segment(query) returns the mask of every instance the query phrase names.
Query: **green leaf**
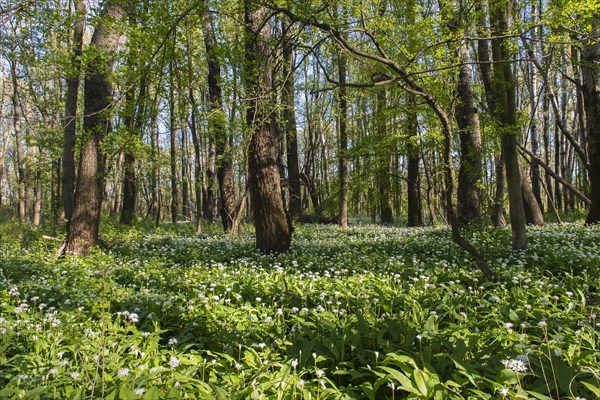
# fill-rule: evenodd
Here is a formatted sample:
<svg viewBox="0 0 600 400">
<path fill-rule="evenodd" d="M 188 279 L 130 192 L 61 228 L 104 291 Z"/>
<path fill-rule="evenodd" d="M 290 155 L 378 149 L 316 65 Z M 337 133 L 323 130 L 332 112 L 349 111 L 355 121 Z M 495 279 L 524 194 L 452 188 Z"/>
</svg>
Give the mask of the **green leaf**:
<svg viewBox="0 0 600 400">
<path fill-rule="evenodd" d="M 400 386 L 398 388 L 409 392 L 415 394 L 420 394 L 419 390 L 416 389 L 409 378 L 401 372 L 389 367 L 382 366 L 378 368 L 386 372 L 394 379 L 398 382 Z"/>
<path fill-rule="evenodd" d="M 153 386 L 154 387 L 149 388 L 145 394 L 143 398 L 145 400 L 159 400 L 160 398 L 160 393 L 157 387 Z"/>
<path fill-rule="evenodd" d="M 584 386 L 590 390 L 593 394 L 599 398 L 600 398 L 600 387 L 595 386 L 587 382 L 581 382 Z"/>
<path fill-rule="evenodd" d="M 504 369 L 499 372 L 498 373 L 496 377 L 496 382 L 504 385 L 509 384 L 513 384 L 518 383 L 519 379 L 518 378 L 518 373 L 510 369 Z"/>
</svg>

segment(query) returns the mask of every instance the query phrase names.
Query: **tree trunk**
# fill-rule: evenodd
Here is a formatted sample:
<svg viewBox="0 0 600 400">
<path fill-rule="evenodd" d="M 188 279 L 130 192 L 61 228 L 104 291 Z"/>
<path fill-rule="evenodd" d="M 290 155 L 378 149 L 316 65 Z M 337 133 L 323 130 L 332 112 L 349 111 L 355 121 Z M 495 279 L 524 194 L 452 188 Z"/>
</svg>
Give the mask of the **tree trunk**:
<svg viewBox="0 0 600 400">
<path fill-rule="evenodd" d="M 482 145 L 479 121 L 473 93 L 473 80 L 472 69 L 469 63 L 470 59 L 468 45 L 463 38 L 459 48 L 459 59 L 463 63 L 459 71 L 457 90 L 458 100 L 455 116 L 459 130 L 461 151 L 460 156 L 460 167 L 458 177 L 458 216 L 460 225 L 469 225 L 479 220 L 481 215 L 480 202 L 480 192 L 478 185 L 482 177 Z"/>
<path fill-rule="evenodd" d="M 73 69 L 72 75 L 67 78 L 67 86 L 64 125 L 64 133 L 62 159 L 62 201 L 65 220 L 70 221 L 72 216 L 74 205 L 75 183 L 75 153 L 74 149 L 76 137 L 77 113 L 77 109 L 81 63 L 80 58 L 82 51 L 85 22 L 86 5 L 84 0 L 75 0 L 75 12 L 79 15 L 75 22 L 73 33 L 73 53 L 71 61 Z"/>
<path fill-rule="evenodd" d="M 169 104 L 170 120 L 169 124 L 170 134 L 170 168 L 171 176 L 170 174 L 171 184 L 171 217 L 172 223 L 176 223 L 180 212 L 179 195 L 177 181 L 177 142 L 175 122 L 176 121 L 175 110 L 174 78 L 174 69 L 173 62 L 170 63 L 169 74 L 170 81 L 169 88 Z"/>
<path fill-rule="evenodd" d="M 158 157 L 160 153 L 159 144 L 159 129 L 157 123 L 158 116 L 156 114 L 151 133 L 151 157 L 152 161 L 151 182 L 151 211 L 150 213 L 155 219 L 157 227 L 160 220 L 161 209 L 160 211 L 160 172 L 158 162 Z"/>
<path fill-rule="evenodd" d="M 498 227 L 507 225 L 504 216 L 504 203 L 506 180 L 503 158 L 502 154 L 500 154 L 495 156 L 495 174 L 496 180 L 495 184 L 494 203 L 492 207 L 491 217 L 492 225 Z"/>
<path fill-rule="evenodd" d="M 280 253 L 288 250 L 291 243 L 291 231 L 282 201 L 279 170 L 277 164 L 277 140 L 270 126 L 272 108 L 270 92 L 271 90 L 273 61 L 269 44 L 271 26 L 268 20 L 270 13 L 266 7 L 258 6 L 251 0 L 244 0 L 245 26 L 245 41 L 244 66 L 247 101 L 246 122 L 251 131 L 251 138 L 249 160 L 249 180 L 254 214 L 257 249 L 264 253 Z"/>
<path fill-rule="evenodd" d="M 137 194 L 136 169 L 136 161 L 134 153 L 132 149 L 126 148 L 125 153 L 123 171 L 123 180 L 122 197 L 123 201 L 120 220 L 122 224 L 132 225 L 135 217 L 135 210 Z M 129 114 L 125 123 L 129 134 L 133 140 L 139 140 L 141 135 L 143 125 L 146 112 L 146 96 L 147 76 L 145 72 L 142 72 L 138 97 L 135 103 L 134 98 L 132 94 Z"/>
<path fill-rule="evenodd" d="M 342 228 L 348 228 L 348 189 L 349 185 L 348 178 L 348 161 L 347 157 L 348 147 L 347 120 L 347 89 L 346 85 L 347 65 L 347 58 L 342 50 L 338 60 L 338 79 L 340 84 L 337 95 L 338 107 L 338 119 L 339 141 L 338 155 L 339 181 L 339 226 Z"/>
<path fill-rule="evenodd" d="M 522 166 L 521 169 L 521 188 L 523 196 L 523 200 L 524 210 L 526 218 L 527 223 L 533 225 L 540 226 L 544 226 L 544 217 L 531 186 L 527 180 L 527 177 Z"/>
<path fill-rule="evenodd" d="M 200 235 L 202 232 L 202 172 L 200 140 L 197 130 L 197 112 L 198 108 L 194 94 L 193 85 L 188 85 L 188 96 L 191 109 L 189 125 L 194 151 L 194 182 L 196 217 L 196 235 Z M 188 82 L 194 82 L 192 60 L 192 40 L 190 27 L 186 25 L 187 63 Z"/>
<path fill-rule="evenodd" d="M 409 113 L 407 119 L 407 129 L 409 137 L 407 149 L 408 156 L 407 163 L 407 182 L 408 204 L 408 227 L 423 226 L 423 215 L 420 198 L 419 171 L 419 165 L 420 161 L 418 149 L 416 145 L 416 141 L 418 130 L 416 109 L 416 97 L 410 93 L 408 101 L 408 105 Z"/>
<path fill-rule="evenodd" d="M 508 49 L 509 45 L 507 38 L 499 36 L 506 34 L 510 25 L 511 0 L 505 0 L 491 5 L 490 18 L 496 38 L 492 39 L 492 50 L 494 62 L 493 68 L 494 78 L 493 90 L 495 97 L 496 111 L 495 115 L 501 130 L 501 145 L 506 171 L 510 211 L 512 235 L 512 246 L 514 250 L 527 248 L 526 223 L 521 186 L 520 169 L 517 148 L 517 136 L 518 132 L 516 114 L 515 83 Z"/>
<path fill-rule="evenodd" d="M 189 196 L 188 173 L 188 156 L 187 151 L 188 143 L 187 130 L 182 121 L 181 136 L 181 176 L 182 198 L 182 216 L 186 221 L 189 216 Z"/>
<path fill-rule="evenodd" d="M 294 81 L 295 83 L 294 60 L 293 25 L 288 17 L 283 17 L 283 31 L 284 35 L 283 42 L 283 71 L 284 79 L 282 91 L 283 114 L 286 136 L 286 144 L 289 197 L 289 212 L 293 221 L 297 221 L 302 214 L 301 187 L 298 150 L 298 144 L 296 123 Z"/>
<path fill-rule="evenodd" d="M 35 192 L 34 201 L 33 213 L 32 224 L 35 226 L 39 226 L 41 222 L 42 206 L 42 191 L 43 193 L 42 175 L 41 171 L 36 171 L 35 178 L 35 185 L 34 194 Z"/>
<path fill-rule="evenodd" d="M 111 216 L 116 215 L 119 211 L 121 205 L 122 195 L 121 173 L 124 167 L 125 152 L 121 151 L 118 155 L 114 172 L 112 186 L 113 190 L 113 194 L 112 203 L 106 206 L 110 211 Z M 108 194 L 111 186 L 107 179 L 105 188 L 105 192 L 106 200 L 108 200 Z"/>
<path fill-rule="evenodd" d="M 380 221 L 384 224 L 393 224 L 393 212 L 391 204 L 391 197 L 390 193 L 391 187 L 390 162 L 391 160 L 389 150 L 386 129 L 387 129 L 385 112 L 386 104 L 386 93 L 385 88 L 379 88 L 376 97 L 376 111 L 375 120 L 377 141 L 376 145 L 382 146 L 379 151 L 376 151 L 376 164 L 377 168 L 376 177 L 378 193 Z"/>
<path fill-rule="evenodd" d="M 77 255 L 84 254 L 97 243 L 100 218 L 105 167 L 104 162 L 104 157 L 99 146 L 110 129 L 110 122 L 109 113 L 111 104 L 112 86 L 107 77 L 113 66 L 109 54 L 117 48 L 119 34 L 113 27 L 126 23 L 125 17 L 126 13 L 119 3 L 108 0 L 105 4 L 101 20 L 92 37 L 92 42 L 100 54 L 88 65 L 88 72 L 84 88 L 84 122 L 83 126 L 87 139 L 83 142 L 80 158 L 75 197 L 75 204 L 65 248 L 66 253 Z M 106 23 L 110 18 L 110 24 Z"/>
<path fill-rule="evenodd" d="M 18 191 L 18 209 L 19 221 L 22 225 L 26 222 L 27 206 L 26 180 L 25 159 L 23 149 L 23 140 L 20 121 L 19 118 L 19 105 L 18 94 L 19 92 L 17 76 L 17 65 L 16 60 L 9 60 L 11 71 L 11 78 L 13 91 L 11 96 L 13 117 L 13 126 L 15 138 L 15 144 L 17 156 L 17 169 Z"/>
<path fill-rule="evenodd" d="M 584 41 L 584 47 L 582 53 L 582 75 L 584 106 L 586 117 L 586 129 L 588 157 L 590 163 L 589 176 L 591 205 L 586 220 L 586 224 L 595 224 L 600 222 L 600 40 L 600 18 L 597 17 L 593 19 L 593 35 Z"/>
<path fill-rule="evenodd" d="M 219 211 L 224 231 L 231 232 L 233 225 L 237 206 L 234 179 L 233 162 L 231 152 L 230 140 L 227 130 L 226 114 L 223 109 L 222 92 L 220 82 L 221 67 L 216 48 L 217 43 L 213 26 L 212 15 L 208 7 L 208 1 L 205 1 L 205 14 L 203 18 L 204 40 L 207 57 L 208 71 L 209 118 L 209 137 L 214 138 L 217 163 L 216 168 L 217 179 L 219 187 L 220 209 Z M 212 179 L 209 172 L 208 177 L 208 186 L 212 186 Z M 207 199 L 209 203 L 213 200 Z"/>
</svg>

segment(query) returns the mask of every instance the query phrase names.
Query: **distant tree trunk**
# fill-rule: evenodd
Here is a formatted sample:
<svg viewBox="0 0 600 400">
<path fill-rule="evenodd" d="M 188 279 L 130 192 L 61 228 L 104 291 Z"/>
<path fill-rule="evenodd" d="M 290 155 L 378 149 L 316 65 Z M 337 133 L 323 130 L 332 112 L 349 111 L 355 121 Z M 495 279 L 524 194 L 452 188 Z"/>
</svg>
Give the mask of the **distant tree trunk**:
<svg viewBox="0 0 600 400">
<path fill-rule="evenodd" d="M 5 170 L 5 157 L 7 152 L 9 141 L 9 137 L 10 133 L 7 129 L 3 134 L 3 143 L 0 149 L 0 189 L 3 183 Z M 0 190 L 0 207 L 2 206 L 3 202 L 2 190 Z M 4 104 L 4 99 L 2 99 L 2 104 Z M 0 104 L 0 109 L 2 106 Z M 3 96 L 4 98 L 4 91 Z"/>
<path fill-rule="evenodd" d="M 542 103 L 542 111 L 543 115 L 542 120 L 542 136 L 544 151 L 544 160 L 546 165 L 550 165 L 550 146 L 549 131 L 550 127 L 549 110 L 549 101 L 546 88 L 544 83 L 544 87 Z M 549 175 L 546 171 L 545 178 L 545 187 L 548 197 L 548 201 L 551 205 L 554 210 L 555 205 L 554 198 L 552 188 L 552 183 Z"/>
<path fill-rule="evenodd" d="M 393 212 L 391 204 L 391 197 L 390 192 L 391 188 L 390 169 L 390 157 L 388 143 L 391 141 L 387 140 L 387 131 L 385 111 L 386 105 L 386 95 L 385 88 L 380 88 L 376 95 L 376 113 L 375 117 L 376 129 L 376 133 L 379 144 L 384 146 L 376 156 L 377 174 L 376 178 L 377 184 L 379 203 L 379 211 L 381 223 L 386 224 L 393 224 Z"/>
<path fill-rule="evenodd" d="M 522 167 L 521 168 L 521 188 L 523 195 L 523 200 L 524 210 L 526 218 L 527 223 L 538 226 L 544 226 L 544 217 L 531 186 L 527 180 L 527 177 Z"/>
<path fill-rule="evenodd" d="M 496 102 L 494 92 L 492 85 L 492 73 L 489 40 L 477 40 L 477 51 L 479 66 L 482 82 L 484 86 L 485 96 L 488 111 L 492 116 L 496 116 Z M 495 156 L 495 169 L 496 185 L 494 201 L 490 218 L 494 226 L 503 226 L 507 223 L 504 218 L 504 202 L 506 179 L 502 151 L 500 154 Z M 486 26 L 486 19 L 483 5 L 484 1 L 477 2 L 477 10 L 479 15 L 479 19 L 477 29 L 479 35 L 484 37 L 490 35 Z"/>
<path fill-rule="evenodd" d="M 41 171 L 36 171 L 35 178 L 35 185 L 34 194 L 35 192 L 34 201 L 33 213 L 32 224 L 35 226 L 39 226 L 41 222 L 42 208 L 42 198 L 43 192 L 42 175 Z"/>
<path fill-rule="evenodd" d="M 536 115 L 538 110 L 538 99 L 537 94 L 538 86 L 538 80 L 534 66 L 531 62 L 527 64 L 527 70 L 529 77 L 529 94 L 530 102 L 531 124 L 530 128 L 531 146 L 533 153 L 537 158 L 539 155 L 539 138 L 538 127 Z M 540 168 L 536 161 L 531 163 L 531 184 L 532 190 L 541 211 L 543 213 L 543 205 L 541 193 L 541 187 Z M 531 5 L 531 14 L 534 24 L 539 22 L 540 9 L 538 9 L 536 0 Z M 532 38 L 537 39 L 536 31 L 532 30 Z"/>
<path fill-rule="evenodd" d="M 11 97 L 12 105 L 13 120 L 12 120 L 15 138 L 15 144 L 17 156 L 17 169 L 18 191 L 18 209 L 19 221 L 22 225 L 26 222 L 27 210 L 27 204 L 25 159 L 23 149 L 23 140 L 19 116 L 19 105 L 18 94 L 19 92 L 17 76 L 17 65 L 16 60 L 9 60 L 11 73 L 12 89 L 13 89 Z"/>
<path fill-rule="evenodd" d="M 177 223 L 179 212 L 179 195 L 177 181 L 177 142 L 175 122 L 176 121 L 175 110 L 174 78 L 174 67 L 171 61 L 169 71 L 170 84 L 169 87 L 169 104 L 170 120 L 169 124 L 170 134 L 170 169 L 171 173 L 170 177 L 171 181 L 171 217 L 172 223 Z"/>
<path fill-rule="evenodd" d="M 492 39 L 492 44 L 494 80 L 493 89 L 495 96 L 496 111 L 495 116 L 502 131 L 501 136 L 501 144 L 506 172 L 510 211 L 512 235 L 512 246 L 514 250 L 527 248 L 526 223 L 521 186 L 520 169 L 517 148 L 517 139 L 515 85 L 512 69 L 512 65 L 509 61 L 508 39 L 499 36 L 506 34 L 510 25 L 511 0 L 503 0 L 490 5 L 490 18 L 496 38 Z"/>
<path fill-rule="evenodd" d="M 416 141 L 418 130 L 416 108 L 416 97 L 409 93 L 408 106 L 409 111 L 407 119 L 407 128 L 409 139 L 407 149 L 408 154 L 407 165 L 407 182 L 408 204 L 408 227 L 423 226 L 423 214 L 421 205 L 419 181 L 419 162 L 420 164 L 419 152 L 416 145 Z"/>
<path fill-rule="evenodd" d="M 209 118 L 209 137 L 214 138 L 217 163 L 216 168 L 217 179 L 219 187 L 220 214 L 224 232 L 231 232 L 234 222 L 237 203 L 235 190 L 233 165 L 229 135 L 227 131 L 226 115 L 223 109 L 222 92 L 220 82 L 221 67 L 216 48 L 217 43 L 213 26 L 212 15 L 208 7 L 208 1 L 205 1 L 205 14 L 203 18 L 204 36 L 205 49 L 207 54 L 208 72 Z M 208 177 L 210 187 L 212 181 L 210 173 Z M 212 199 L 207 199 L 210 204 Z"/>
<path fill-rule="evenodd" d="M 136 168 L 136 160 L 132 149 L 126 148 L 124 156 L 122 197 L 123 201 L 120 220 L 124 224 L 129 225 L 133 224 L 135 216 L 135 208 L 137 195 Z M 140 88 L 137 100 L 134 102 L 133 92 L 130 96 L 130 109 L 125 122 L 129 134 L 134 141 L 140 137 L 145 116 L 146 89 L 147 83 L 147 76 L 144 71 L 140 80 Z"/>
<path fill-rule="evenodd" d="M 215 180 L 216 158 L 216 153 L 215 138 L 208 134 L 206 147 L 208 150 L 206 168 L 205 167 L 206 179 L 204 191 L 204 200 L 203 204 L 204 208 L 204 218 L 210 222 L 213 222 L 216 216 L 216 205 L 217 199 L 215 195 Z"/>
<path fill-rule="evenodd" d="M 492 225 L 498 227 L 507 225 L 504 216 L 504 209 L 505 185 L 506 178 L 504 168 L 503 156 L 500 154 L 495 156 L 495 174 L 496 180 L 495 184 L 494 203 L 492 208 L 491 217 Z"/>
<path fill-rule="evenodd" d="M 589 176 L 591 205 L 586 220 L 586 224 L 595 224 L 600 222 L 600 40 L 600 19 L 596 16 L 593 20 L 593 35 L 584 41 L 584 47 L 582 53 L 582 75 L 584 104 L 586 117 L 586 129 L 588 157 L 590 163 Z"/>
<path fill-rule="evenodd" d="M 121 173 L 124 168 L 125 151 L 121 151 L 118 155 L 112 183 L 113 193 L 112 203 L 107 207 L 110 211 L 110 215 L 114 215 L 118 214 L 121 205 L 122 195 L 122 190 Z M 111 186 L 109 181 L 107 180 L 105 188 L 106 200 L 108 203 L 108 197 L 109 189 Z"/>
<path fill-rule="evenodd" d="M 562 143 L 557 120 L 559 118 L 560 118 L 557 114 L 555 117 L 554 134 L 554 155 L 555 171 L 560 174 L 563 172 L 561 158 L 561 151 L 563 143 Z M 554 192 L 555 206 L 559 211 L 562 207 L 562 201 L 563 197 L 561 188 L 559 183 L 556 180 L 554 183 Z"/>
<path fill-rule="evenodd" d="M 196 217 L 196 235 L 200 235 L 202 231 L 202 172 L 200 140 L 197 130 L 197 112 L 198 108 L 194 94 L 193 85 L 188 85 L 188 96 L 191 109 L 189 125 L 194 151 L 194 182 Z M 192 40 L 190 27 L 186 25 L 187 63 L 188 82 L 194 82 L 192 59 Z M 207 12 L 209 11 L 207 7 Z"/>
<path fill-rule="evenodd" d="M 282 92 L 283 114 L 286 136 L 286 149 L 288 173 L 289 203 L 289 212 L 292 220 L 297 221 L 300 217 L 302 213 L 301 190 L 298 149 L 297 130 L 296 125 L 294 81 L 294 57 L 293 26 L 289 18 L 283 17 L 283 30 L 284 34 L 283 45 L 283 71 L 284 79 Z"/>
<path fill-rule="evenodd" d="M 75 0 L 75 11 L 78 15 L 74 25 L 73 36 L 73 53 L 71 61 L 73 69 L 72 74 L 67 79 L 66 99 L 64 123 L 64 132 L 62 162 L 62 201 L 65 220 L 70 221 L 72 216 L 74 205 L 75 181 L 75 153 L 74 149 L 76 136 L 77 114 L 77 108 L 79 88 L 79 80 L 81 65 L 80 57 L 82 53 L 83 40 L 83 36 L 85 28 L 85 21 L 86 5 L 84 0 Z"/>
<path fill-rule="evenodd" d="M 258 6 L 251 0 L 244 0 L 245 33 L 244 74 L 246 84 L 247 110 L 246 122 L 251 131 L 251 138 L 249 160 L 249 177 L 254 215 L 256 236 L 256 247 L 263 253 L 278 253 L 287 251 L 291 243 L 291 231 L 285 211 L 281 195 L 280 176 L 277 164 L 276 146 L 278 141 L 270 127 L 272 108 L 270 92 L 271 90 L 273 61 L 269 44 L 272 29 L 268 20 L 270 13 L 266 7 Z"/>
<path fill-rule="evenodd" d="M 158 136 L 157 115 L 155 115 L 155 119 L 152 130 L 150 134 L 151 138 L 151 158 L 152 162 L 151 175 L 151 210 L 150 215 L 154 216 L 157 227 L 160 221 L 160 177 L 158 161 L 158 157 L 160 153 Z"/>
<path fill-rule="evenodd" d="M 189 216 L 189 197 L 188 174 L 188 159 L 187 152 L 188 142 L 187 131 L 186 127 L 182 123 L 181 136 L 181 176 L 182 198 L 182 215 L 186 220 Z"/>
<path fill-rule="evenodd" d="M 470 65 L 469 47 L 465 40 L 461 40 L 459 51 L 459 58 L 463 64 L 459 70 L 457 87 L 458 101 L 455 116 L 459 130 L 461 151 L 460 156 L 460 167 L 458 177 L 458 216 L 460 225 L 468 225 L 479 220 L 481 215 L 480 202 L 480 192 L 478 185 L 482 177 L 482 147 L 479 120 L 473 93 L 473 80 L 472 69 Z"/>
<path fill-rule="evenodd" d="M 112 70 L 113 64 L 108 55 L 116 49 L 118 42 L 119 34 L 112 28 L 125 22 L 126 13 L 119 3 L 108 0 L 105 4 L 101 20 L 94 33 L 91 41 L 98 51 L 98 56 L 89 64 L 84 89 L 84 130 L 87 134 L 87 138 L 82 146 L 80 158 L 75 197 L 75 204 L 64 252 L 70 254 L 79 255 L 87 252 L 97 241 L 100 218 L 105 167 L 104 162 L 104 156 L 99 148 L 102 141 L 110 129 L 110 120 L 108 115 L 111 103 L 112 86 L 108 79 L 107 74 Z M 106 24 L 108 17 L 111 23 Z"/>
<path fill-rule="evenodd" d="M 347 57 L 341 50 L 338 61 L 338 74 L 339 86 L 337 95 L 338 107 L 338 119 L 339 141 L 338 157 L 339 179 L 339 226 L 343 228 L 348 228 L 348 178 L 347 174 L 348 164 L 347 154 L 348 148 L 347 121 L 347 90 L 346 86 L 347 64 Z"/>
</svg>

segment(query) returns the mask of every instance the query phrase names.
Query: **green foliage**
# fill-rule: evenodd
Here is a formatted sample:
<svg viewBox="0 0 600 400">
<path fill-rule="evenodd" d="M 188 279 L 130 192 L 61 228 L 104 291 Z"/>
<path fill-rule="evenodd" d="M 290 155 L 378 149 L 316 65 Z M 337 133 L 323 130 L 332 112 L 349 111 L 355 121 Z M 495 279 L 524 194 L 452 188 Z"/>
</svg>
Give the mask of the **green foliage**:
<svg viewBox="0 0 600 400">
<path fill-rule="evenodd" d="M 600 275 L 600 228 L 569 224 L 529 230 L 531 248 L 525 252 L 509 252 L 510 232 L 499 229 L 471 233 L 471 240 L 486 253 L 500 278 L 496 284 L 481 282 L 478 270 L 450 240 L 447 229 L 407 229 L 369 226 L 340 230 L 334 227 L 297 226 L 292 250 L 286 255 L 262 256 L 255 251 L 249 230 L 234 240 L 208 228 L 202 238 L 195 238 L 192 224 L 165 227 L 151 233 L 141 225 L 129 231 L 105 221 L 102 235 L 106 248 L 83 258 L 52 259 L 56 244 L 43 239 L 40 229 L 22 230 L 4 223 L 0 235 L 0 382 L 2 398 L 108 398 L 135 399 L 192 398 L 347 399 L 410 398 L 415 399 L 568 398 L 597 396 L 599 386 L 598 322 Z"/>
</svg>

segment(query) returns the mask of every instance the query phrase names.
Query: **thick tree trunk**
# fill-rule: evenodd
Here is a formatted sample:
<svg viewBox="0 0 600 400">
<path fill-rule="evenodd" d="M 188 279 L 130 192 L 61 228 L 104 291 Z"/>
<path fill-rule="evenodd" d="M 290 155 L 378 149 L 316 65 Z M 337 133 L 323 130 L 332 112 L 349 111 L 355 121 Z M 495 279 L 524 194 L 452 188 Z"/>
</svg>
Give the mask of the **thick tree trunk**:
<svg viewBox="0 0 600 400">
<path fill-rule="evenodd" d="M 77 119 L 77 108 L 79 88 L 79 80 L 81 65 L 80 57 L 82 53 L 83 40 L 83 36 L 85 28 L 85 18 L 86 6 L 84 0 L 75 0 L 75 12 L 79 15 L 75 22 L 73 33 L 73 55 L 71 61 L 73 69 L 72 75 L 67 78 L 67 86 L 64 125 L 64 133 L 62 159 L 62 201 L 65 220 L 70 221 L 72 216 L 74 205 L 75 183 L 75 152 L 74 148 L 75 144 Z"/>
<path fill-rule="evenodd" d="M 291 243 L 291 231 L 282 201 L 279 170 L 277 165 L 276 138 L 270 127 L 272 108 L 270 92 L 271 90 L 273 61 L 269 44 L 271 26 L 268 20 L 270 13 L 266 7 L 258 6 L 251 0 L 244 0 L 246 42 L 244 58 L 246 93 L 248 99 L 246 121 L 251 131 L 251 138 L 249 160 L 249 180 L 254 214 L 256 237 L 256 247 L 263 253 L 280 253 L 288 250 Z"/>
<path fill-rule="evenodd" d="M 501 138 L 501 146 L 506 170 L 512 233 L 512 246 L 514 250 L 527 248 L 526 223 L 521 186 L 521 178 L 517 147 L 517 137 L 515 87 L 512 65 L 509 61 L 508 40 L 500 36 L 505 34 L 509 27 L 510 20 L 511 0 L 506 0 L 491 5 L 490 19 L 493 27 L 493 32 L 497 37 L 492 40 L 492 50 L 494 62 L 494 78 L 493 91 L 495 96 L 496 118 L 502 131 Z"/>
<path fill-rule="evenodd" d="M 105 167 L 104 162 L 104 156 L 99 146 L 110 129 L 109 111 L 111 106 L 112 86 L 108 79 L 107 75 L 112 69 L 113 63 L 109 61 L 110 53 L 116 49 L 118 43 L 119 33 L 115 31 L 114 27 L 126 22 L 126 13 L 119 3 L 108 0 L 105 4 L 103 12 L 103 17 L 93 34 L 92 41 L 99 53 L 89 66 L 84 88 L 84 122 L 83 127 L 86 134 L 86 138 L 82 146 L 75 196 L 75 204 L 65 248 L 65 253 L 77 255 L 84 254 L 97 243 L 102 200 Z M 103 18 L 111 19 L 110 24 Z"/>
<path fill-rule="evenodd" d="M 496 179 L 495 184 L 494 203 L 492 207 L 491 217 L 492 225 L 498 227 L 507 225 L 504 216 L 504 205 L 506 174 L 505 176 L 503 157 L 501 154 L 495 156 L 495 175 Z"/>
<path fill-rule="evenodd" d="M 480 202 L 480 192 L 478 185 L 482 177 L 482 146 L 479 119 L 473 93 L 473 80 L 472 69 L 469 63 L 470 59 L 468 44 L 463 39 L 459 49 L 459 58 L 463 63 L 459 71 L 457 90 L 458 100 L 455 116 L 459 130 L 461 151 L 460 158 L 461 162 L 458 177 L 458 216 L 460 225 L 469 225 L 479 220 L 481 215 Z"/>
<path fill-rule="evenodd" d="M 596 17 L 593 21 L 594 30 L 591 38 L 586 39 L 582 53 L 582 75 L 584 106 L 586 117 L 586 129 L 588 156 L 590 164 L 589 175 L 591 205 L 586 220 L 586 224 L 593 224 L 600 223 L 600 18 Z"/>
<path fill-rule="evenodd" d="M 283 114 L 286 136 L 286 144 L 289 197 L 289 212 L 293 221 L 297 221 L 302 214 L 301 187 L 298 150 L 298 145 L 295 110 L 294 74 L 294 57 L 293 26 L 289 18 L 283 17 L 283 30 L 284 34 L 283 45 L 283 71 L 284 79 L 282 91 Z"/>
<path fill-rule="evenodd" d="M 216 48 L 217 43 L 214 31 L 212 16 L 208 7 L 208 1 L 205 1 L 206 8 L 203 20 L 205 49 L 207 54 L 208 72 L 209 118 L 209 137 L 214 138 L 217 163 L 216 168 L 217 181 L 219 186 L 220 210 L 221 221 L 225 232 L 232 232 L 237 202 L 235 190 L 233 164 L 231 152 L 230 140 L 227 130 L 226 114 L 223 109 L 220 79 L 221 68 Z M 211 177 L 208 173 L 208 184 L 211 185 Z M 208 198 L 209 206 L 212 199 Z"/>
</svg>

